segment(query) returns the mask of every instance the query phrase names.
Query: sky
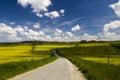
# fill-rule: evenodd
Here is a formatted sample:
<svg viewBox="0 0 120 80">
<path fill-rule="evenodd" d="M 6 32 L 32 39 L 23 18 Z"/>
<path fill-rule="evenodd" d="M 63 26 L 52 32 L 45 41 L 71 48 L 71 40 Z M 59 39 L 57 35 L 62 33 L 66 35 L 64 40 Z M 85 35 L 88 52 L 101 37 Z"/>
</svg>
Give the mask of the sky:
<svg viewBox="0 0 120 80">
<path fill-rule="evenodd" d="M 89 41 L 91 40 L 102 41 L 100 40 L 111 41 L 120 40 L 120 0 L 1 0 L 0 3 L 0 42 L 10 42 L 29 41 L 33 40 L 46 41 L 66 41 L 64 42 L 75 41 L 85 40 Z"/>
</svg>

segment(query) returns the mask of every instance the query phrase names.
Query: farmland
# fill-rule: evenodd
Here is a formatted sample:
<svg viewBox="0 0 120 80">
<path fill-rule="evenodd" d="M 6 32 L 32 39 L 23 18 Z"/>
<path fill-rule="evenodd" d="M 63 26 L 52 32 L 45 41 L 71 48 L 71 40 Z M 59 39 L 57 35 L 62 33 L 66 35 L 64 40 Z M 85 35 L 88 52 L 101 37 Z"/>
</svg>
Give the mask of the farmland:
<svg viewBox="0 0 120 80">
<path fill-rule="evenodd" d="M 73 45 L 50 45 L 46 44 L 42 45 L 36 45 L 35 52 L 33 55 L 31 52 L 31 45 L 29 43 L 27 44 L 14 45 L 10 46 L 12 45 L 6 46 L 0 46 L 0 80 L 5 80 L 9 78 L 18 74 L 20 74 L 24 72 L 28 71 L 35 68 L 46 64 L 55 60 L 56 58 L 55 56 L 51 56 L 52 52 L 51 53 L 51 49 L 59 48 L 70 47 Z"/>
<path fill-rule="evenodd" d="M 120 80 L 120 75 L 119 77 L 120 71 L 120 52 L 119 47 L 120 49 L 120 43 L 118 42 L 113 42 L 95 43 L 77 43 L 73 42 L 75 43 L 47 43 L 37 44 L 35 49 L 35 53 L 33 55 L 31 52 L 31 47 L 32 47 L 30 43 L 13 45 L 14 46 L 1 46 L 0 49 L 0 80 L 5 80 L 11 77 L 22 73 L 46 64 L 55 60 L 57 58 L 52 54 L 51 50 L 53 49 L 56 49 L 58 54 L 67 58 L 75 64 L 84 74 L 84 76 L 88 78 L 88 80 Z"/>
<path fill-rule="evenodd" d="M 0 64 L 5 63 L 12 62 L 15 61 L 13 62 L 22 61 L 30 61 L 31 60 L 33 55 L 32 55 L 30 51 L 31 47 L 30 45 L 18 45 L 20 46 L 16 46 L 4 47 L 0 47 Z M 52 49 L 65 47 L 69 47 L 73 45 L 59 45 L 61 46 L 55 45 L 37 45 L 36 50 L 36 52 L 37 50 L 39 54 L 36 54 L 35 58 L 36 60 L 46 58 L 44 57 L 49 57 L 49 54 L 45 53 L 46 54 L 41 54 L 44 52 L 48 52 Z"/>
<path fill-rule="evenodd" d="M 120 80 L 120 75 L 119 77 L 120 71 L 120 50 L 118 49 L 120 45 L 117 43 L 112 43 L 112 45 L 115 45 L 111 47 L 111 43 L 86 43 L 84 44 L 80 44 L 76 47 L 69 48 L 59 49 L 58 53 L 62 56 L 66 57 L 67 58 L 73 62 L 79 69 L 80 70 L 83 72 L 88 79 L 89 80 Z M 117 44 L 117 48 L 116 46 Z"/>
</svg>

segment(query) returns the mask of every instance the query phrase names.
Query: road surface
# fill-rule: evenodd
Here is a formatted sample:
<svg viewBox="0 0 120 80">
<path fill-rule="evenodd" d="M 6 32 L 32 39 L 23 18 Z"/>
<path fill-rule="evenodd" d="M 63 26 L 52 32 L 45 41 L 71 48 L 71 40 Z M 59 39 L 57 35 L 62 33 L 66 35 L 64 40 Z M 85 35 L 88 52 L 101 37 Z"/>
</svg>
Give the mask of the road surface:
<svg viewBox="0 0 120 80">
<path fill-rule="evenodd" d="M 76 67 L 67 59 L 59 56 L 55 53 L 55 52 L 54 50 L 55 55 L 59 58 L 53 62 L 46 65 L 38 68 L 31 71 L 29 71 L 23 74 L 17 76 L 10 79 L 7 80 L 86 80 L 88 79 L 84 78 L 82 73 L 78 71 Z"/>
</svg>

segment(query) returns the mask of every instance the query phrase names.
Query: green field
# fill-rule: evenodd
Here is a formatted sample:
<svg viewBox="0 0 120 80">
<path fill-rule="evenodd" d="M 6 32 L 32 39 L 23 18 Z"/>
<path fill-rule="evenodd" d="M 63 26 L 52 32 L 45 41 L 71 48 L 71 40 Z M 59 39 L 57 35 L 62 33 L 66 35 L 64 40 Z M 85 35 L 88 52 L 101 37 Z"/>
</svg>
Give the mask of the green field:
<svg viewBox="0 0 120 80">
<path fill-rule="evenodd" d="M 20 74 L 27 71 L 35 68 L 46 64 L 50 62 L 51 62 L 57 58 L 55 56 L 51 56 L 52 52 L 50 51 L 53 49 L 60 48 L 71 47 L 74 45 L 51 45 L 45 44 L 43 45 L 36 45 L 35 53 L 33 55 L 31 52 L 31 45 L 23 45 L 7 46 L 1 46 L 0 49 L 0 80 L 5 80 L 9 78 L 18 74 Z"/>
<path fill-rule="evenodd" d="M 112 43 L 112 45 L 111 47 L 111 43 L 86 43 L 84 44 L 79 44 L 78 47 L 74 47 L 70 48 L 59 49 L 58 52 L 60 55 L 65 57 L 72 61 L 85 75 L 88 79 L 89 80 L 120 80 L 120 75 L 119 77 L 120 71 L 120 52 L 119 47 L 120 45 L 117 43 Z M 117 44 L 117 48 L 116 46 Z"/>
</svg>

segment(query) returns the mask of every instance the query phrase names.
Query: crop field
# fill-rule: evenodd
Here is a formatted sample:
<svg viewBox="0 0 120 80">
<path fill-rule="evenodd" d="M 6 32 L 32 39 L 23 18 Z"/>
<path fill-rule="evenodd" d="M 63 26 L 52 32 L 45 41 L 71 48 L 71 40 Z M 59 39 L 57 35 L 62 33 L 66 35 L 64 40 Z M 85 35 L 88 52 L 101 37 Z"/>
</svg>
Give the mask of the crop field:
<svg viewBox="0 0 120 80">
<path fill-rule="evenodd" d="M 108 46 L 110 44 L 108 43 L 85 43 L 83 44 L 79 44 L 79 47 L 83 46 L 81 47 L 85 47 L 90 46 L 88 47 L 93 46 Z"/>
<path fill-rule="evenodd" d="M 5 80 L 9 78 L 18 74 L 20 74 L 24 72 L 28 71 L 35 68 L 46 64 L 55 60 L 57 58 L 54 56 L 49 55 L 52 54 L 51 49 L 61 48 L 68 47 L 72 47 L 72 45 L 50 45 L 44 44 L 46 45 L 36 45 L 35 51 L 34 55 L 31 51 L 32 46 L 30 45 L 23 45 L 7 46 L 0 46 L 0 80 Z"/>
<path fill-rule="evenodd" d="M 80 70 L 83 72 L 88 79 L 89 80 L 120 80 L 120 75 L 119 77 L 120 71 L 120 51 L 119 49 L 120 45 L 117 43 L 112 43 L 112 45 L 108 43 L 86 43 L 84 44 L 79 44 L 79 46 L 70 48 L 59 49 L 58 52 L 60 55 L 65 57 L 72 61 L 79 69 Z"/>
<path fill-rule="evenodd" d="M 82 57 L 81 59 L 85 60 L 90 61 L 101 63 L 103 63 L 107 64 L 108 62 L 108 58 L 103 57 L 105 58 L 93 57 L 84 57 L 86 58 Z M 109 60 L 109 64 L 112 65 L 120 66 L 120 57 L 115 58 L 117 57 L 111 57 Z"/>
<path fill-rule="evenodd" d="M 21 46 L 17 46 L 5 47 L 0 47 L 0 64 L 11 62 L 12 62 L 15 61 L 13 62 L 24 61 L 29 61 L 34 58 L 33 57 L 33 56 L 30 51 L 31 47 L 30 45 L 19 45 Z M 36 54 L 35 59 L 36 60 L 42 59 L 50 56 L 48 55 L 50 54 L 46 53 L 42 54 L 42 52 L 45 52 L 43 51 L 48 52 L 52 49 L 59 48 L 67 47 L 71 47 L 73 45 L 37 45 L 36 48 L 37 51 L 39 51 L 39 54 Z"/>
</svg>

